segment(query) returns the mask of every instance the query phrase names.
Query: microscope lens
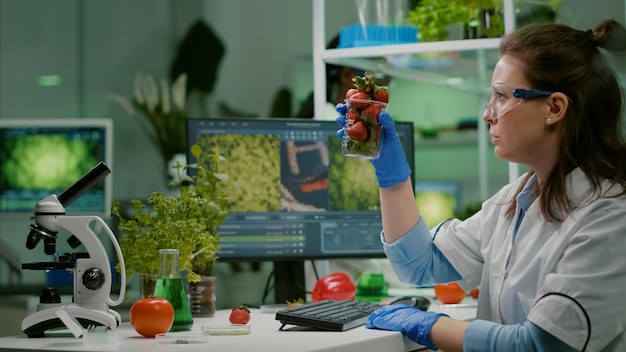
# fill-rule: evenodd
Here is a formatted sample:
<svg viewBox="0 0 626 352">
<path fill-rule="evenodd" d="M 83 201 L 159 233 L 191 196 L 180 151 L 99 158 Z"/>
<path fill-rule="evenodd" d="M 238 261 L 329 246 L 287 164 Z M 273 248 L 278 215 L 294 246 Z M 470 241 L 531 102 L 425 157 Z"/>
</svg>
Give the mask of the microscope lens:
<svg viewBox="0 0 626 352">
<path fill-rule="evenodd" d="M 56 239 L 52 237 L 45 237 L 44 240 L 44 252 L 45 254 L 50 255 L 55 254 L 56 250 Z"/>
<path fill-rule="evenodd" d="M 37 245 L 41 239 L 41 235 L 40 232 L 35 229 L 31 229 L 27 237 L 26 245 L 27 249 L 34 249 Z"/>
</svg>

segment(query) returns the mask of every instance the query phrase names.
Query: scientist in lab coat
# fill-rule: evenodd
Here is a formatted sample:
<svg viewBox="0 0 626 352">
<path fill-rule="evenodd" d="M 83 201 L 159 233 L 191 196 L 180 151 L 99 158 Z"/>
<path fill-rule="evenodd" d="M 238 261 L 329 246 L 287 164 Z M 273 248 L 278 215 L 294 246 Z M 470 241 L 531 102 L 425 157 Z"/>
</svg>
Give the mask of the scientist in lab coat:
<svg viewBox="0 0 626 352">
<path fill-rule="evenodd" d="M 626 32 L 623 25 L 607 18 L 589 30 L 579 30 L 559 24 L 532 24 L 516 30 L 503 38 L 500 45 L 500 58 L 494 70 L 486 109 L 482 117 L 489 125 L 489 133 L 496 155 L 503 160 L 528 165 L 529 171 L 484 202 L 480 211 L 465 221 L 449 220 L 429 230 L 420 216 L 413 195 L 409 169 L 391 117 L 383 112 L 380 117 L 385 139 L 381 157 L 372 161 L 379 182 L 383 228 L 381 239 L 392 267 L 401 280 L 419 285 L 458 281 L 466 288 L 480 286 L 477 319 L 471 322 L 456 320 L 439 313 L 421 311 L 407 305 L 388 305 L 373 313 L 365 326 L 371 328 L 400 331 L 412 340 L 433 349 L 454 351 L 626 351 L 626 305 L 623 300 L 626 286 L 626 145 L 622 132 L 623 94 L 615 74 L 604 55 L 626 50 Z M 340 103 L 338 124 L 342 126 L 345 119 L 345 106 Z"/>
</svg>

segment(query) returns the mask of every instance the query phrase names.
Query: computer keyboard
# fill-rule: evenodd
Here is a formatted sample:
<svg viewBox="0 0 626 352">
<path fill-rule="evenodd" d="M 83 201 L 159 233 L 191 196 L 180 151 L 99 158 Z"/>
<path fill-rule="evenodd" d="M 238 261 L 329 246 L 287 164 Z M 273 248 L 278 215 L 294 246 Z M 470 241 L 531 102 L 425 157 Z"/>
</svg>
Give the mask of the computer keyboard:
<svg viewBox="0 0 626 352">
<path fill-rule="evenodd" d="M 376 303 L 346 300 L 338 301 L 326 300 L 324 301 L 306 303 L 300 306 L 281 310 L 276 313 L 276 319 L 282 323 L 281 330 L 287 325 L 295 325 L 311 327 L 331 331 L 345 331 L 363 325 L 367 322 L 369 315 L 375 310 L 382 306 Z"/>
</svg>

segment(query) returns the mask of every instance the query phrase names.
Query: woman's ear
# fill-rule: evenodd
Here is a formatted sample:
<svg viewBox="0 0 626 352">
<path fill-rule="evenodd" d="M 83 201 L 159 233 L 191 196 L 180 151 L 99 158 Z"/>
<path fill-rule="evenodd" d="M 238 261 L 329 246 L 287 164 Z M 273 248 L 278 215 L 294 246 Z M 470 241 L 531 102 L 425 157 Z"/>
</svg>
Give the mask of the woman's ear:
<svg viewBox="0 0 626 352">
<path fill-rule="evenodd" d="M 548 108 L 548 112 L 546 118 L 546 124 L 550 125 L 554 124 L 564 118 L 568 108 L 569 108 L 569 101 L 566 95 L 560 92 L 554 92 L 547 100 Z"/>
</svg>

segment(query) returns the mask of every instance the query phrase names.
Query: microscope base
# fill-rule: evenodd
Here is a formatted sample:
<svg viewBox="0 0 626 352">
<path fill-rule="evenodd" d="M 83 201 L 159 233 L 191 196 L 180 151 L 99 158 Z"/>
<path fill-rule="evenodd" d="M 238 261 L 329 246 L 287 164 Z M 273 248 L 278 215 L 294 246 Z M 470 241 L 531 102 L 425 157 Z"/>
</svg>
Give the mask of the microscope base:
<svg viewBox="0 0 626 352">
<path fill-rule="evenodd" d="M 119 325 L 121 321 L 120 315 L 116 312 L 110 309 L 106 311 L 85 308 L 74 304 L 69 304 L 64 306 L 68 314 L 76 319 L 85 329 L 90 325 L 101 326 L 106 326 L 110 329 L 116 329 Z M 57 315 L 57 311 L 61 307 L 55 307 L 38 311 L 25 317 L 22 322 L 22 331 L 32 338 L 45 336 L 45 331 L 53 329 L 66 327 L 62 320 Z"/>
</svg>

